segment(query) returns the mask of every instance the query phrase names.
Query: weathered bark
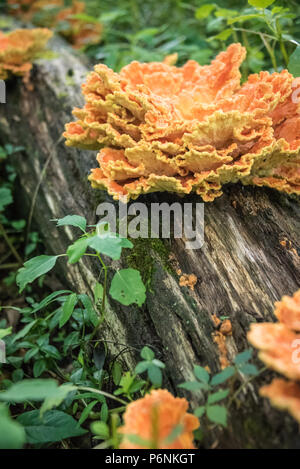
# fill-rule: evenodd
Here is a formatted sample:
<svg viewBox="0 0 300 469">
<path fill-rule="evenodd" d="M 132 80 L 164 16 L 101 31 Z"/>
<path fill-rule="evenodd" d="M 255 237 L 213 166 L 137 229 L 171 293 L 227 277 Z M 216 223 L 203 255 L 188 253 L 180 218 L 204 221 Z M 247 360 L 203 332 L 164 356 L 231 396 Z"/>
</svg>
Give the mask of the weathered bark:
<svg viewBox="0 0 300 469">
<path fill-rule="evenodd" d="M 136 350 L 147 344 L 154 347 L 158 355 L 167 365 L 165 385 L 174 391 L 179 383 L 192 378 L 192 364 L 208 365 L 214 373 L 220 368 L 219 350 L 213 339 L 215 329 L 211 314 L 230 316 L 234 334 L 226 339 L 229 358 L 248 347 L 246 333 L 252 321 L 273 321 L 273 304 L 284 294 L 291 294 L 300 287 L 300 206 L 297 200 L 272 191 L 235 185 L 226 188 L 224 195 L 212 203 L 205 204 L 205 244 L 199 251 L 186 250 L 183 241 L 179 239 L 155 243 L 145 239 L 135 244 L 136 264 L 143 271 L 145 264 L 150 273 L 152 261 L 155 266 L 151 288 L 148 292 L 146 304 L 142 307 L 124 307 L 111 300 L 106 321 L 101 332 L 102 339 L 106 341 L 111 357 L 120 354 L 127 367 L 133 367 L 139 355 Z M 31 206 L 34 193 L 41 182 L 33 208 L 33 219 L 43 238 L 47 253 L 63 253 L 74 238 L 74 231 L 68 227 L 59 229 L 49 220 L 71 214 L 84 215 L 90 224 L 96 221 L 96 207 L 99 202 L 109 198 L 103 193 L 91 189 L 87 179 L 90 168 L 94 167 L 96 153 L 66 147 L 60 138 L 65 123 L 71 120 L 71 109 L 76 105 L 83 105 L 79 86 L 88 71 L 80 59 L 60 40 L 54 39 L 53 46 L 58 55 L 54 60 L 41 62 L 32 73 L 34 89 L 30 92 L 19 79 L 9 83 L 7 90 L 7 104 L 0 107 L 0 136 L 2 141 L 24 146 L 25 150 L 13 158 L 19 179 L 19 193 L 26 209 Z M 260 378 L 245 387 L 239 398 L 239 407 L 235 401 L 230 412 L 229 430 L 208 433 L 203 441 L 206 447 L 212 443 L 220 447 L 296 447 L 300 441 L 297 426 L 286 414 L 277 412 L 257 396 L 257 389 L 265 378 Z M 75 291 L 91 293 L 98 272 L 96 264 L 88 259 L 72 267 L 61 259 L 55 271 L 62 281 Z M 199 277 L 194 292 L 179 286 L 178 276 L 172 268 L 166 268 L 167 260 L 164 251 L 172 254 L 174 264 L 184 272 Z M 147 205 L 154 201 L 200 202 L 196 195 L 183 199 L 163 193 L 141 198 Z M 187 394 L 193 405 L 199 405 L 198 396 Z M 289 240 L 288 249 L 279 243 L 285 237 Z"/>
</svg>

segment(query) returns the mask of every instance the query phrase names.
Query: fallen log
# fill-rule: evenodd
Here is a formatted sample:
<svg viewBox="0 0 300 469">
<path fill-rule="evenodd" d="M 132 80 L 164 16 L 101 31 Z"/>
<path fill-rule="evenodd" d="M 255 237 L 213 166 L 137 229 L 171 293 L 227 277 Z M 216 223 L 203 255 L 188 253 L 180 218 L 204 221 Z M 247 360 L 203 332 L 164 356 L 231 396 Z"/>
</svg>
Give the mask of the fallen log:
<svg viewBox="0 0 300 469">
<path fill-rule="evenodd" d="M 204 246 L 197 250 L 187 250 L 182 239 L 158 240 L 144 239 L 136 240 L 134 249 L 129 259 L 122 259 L 123 264 L 133 263 L 142 273 L 149 286 L 146 304 L 141 309 L 135 306 L 125 307 L 110 299 L 109 310 L 99 337 L 106 342 L 110 357 L 120 356 L 127 367 L 132 369 L 139 358 L 139 351 L 146 343 L 154 348 L 158 357 L 166 363 L 166 376 L 164 385 L 178 394 L 177 384 L 192 378 L 193 363 L 208 366 L 212 373 L 217 372 L 224 361 L 231 362 L 235 355 L 249 347 L 246 336 L 251 321 L 274 321 L 273 304 L 285 294 L 291 294 L 300 287 L 300 201 L 268 189 L 232 185 L 226 188 L 223 196 L 212 203 L 205 204 Z M 35 66 L 31 75 L 32 91 L 18 79 L 7 84 L 7 104 L 0 104 L 0 142 L 25 147 L 23 151 L 13 156 L 12 161 L 18 175 L 20 201 L 42 236 L 47 253 L 62 253 L 74 239 L 74 231 L 68 227 L 58 228 L 49 220 L 71 214 L 84 215 L 91 224 L 97 222 L 96 209 L 99 202 L 112 200 L 104 193 L 91 189 L 87 179 L 90 169 L 95 166 L 95 153 L 66 147 L 61 136 L 65 123 L 70 121 L 72 108 L 83 104 L 80 88 L 88 70 L 81 57 L 75 54 L 62 40 L 55 38 L 51 44 L 57 55 L 53 60 L 44 60 Z M 285 414 L 272 409 L 266 401 L 258 397 L 258 388 L 267 379 L 260 377 L 245 387 L 230 409 L 229 427 L 225 430 L 204 431 L 204 447 L 243 448 L 299 447 L 300 439 L 296 423 Z M 86 259 L 71 267 L 61 260 L 55 271 L 61 282 L 76 292 L 91 294 L 98 275 L 97 265 L 90 259 Z M 199 198 L 195 195 L 181 199 L 174 195 L 161 193 L 140 198 L 149 208 L 152 202 L 185 202 L 200 203 Z M 213 317 L 229 317 L 233 333 L 225 336 L 223 350 L 217 339 L 219 330 Z M 179 285 L 179 272 L 196 275 L 197 281 L 194 290 Z M 186 393 L 193 407 L 199 406 L 199 396 Z"/>
</svg>

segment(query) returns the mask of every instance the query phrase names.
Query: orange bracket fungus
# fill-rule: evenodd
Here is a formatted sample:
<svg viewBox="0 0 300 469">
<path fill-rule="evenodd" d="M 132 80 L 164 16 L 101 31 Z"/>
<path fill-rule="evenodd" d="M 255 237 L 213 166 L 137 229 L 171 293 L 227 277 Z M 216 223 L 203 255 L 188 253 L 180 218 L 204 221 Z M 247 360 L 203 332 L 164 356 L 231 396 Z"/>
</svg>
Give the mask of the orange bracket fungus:
<svg viewBox="0 0 300 469">
<path fill-rule="evenodd" d="M 276 378 L 269 385 L 263 386 L 260 390 L 261 395 L 269 398 L 273 405 L 281 409 L 289 411 L 300 423 L 300 332 L 300 290 L 292 297 L 284 296 L 281 301 L 275 304 L 276 307 L 274 313 L 280 322 L 276 323 L 272 323 L 252 324 L 248 336 L 250 343 L 259 349 L 259 358 L 269 367 L 279 372 L 284 375 L 292 381 Z"/>
<path fill-rule="evenodd" d="M 76 108 L 72 111 L 77 120 L 66 125 L 65 136 L 67 145 L 92 150 L 100 150 L 97 157 L 100 167 L 92 170 L 89 178 L 94 188 L 104 189 L 117 200 L 127 201 L 143 194 L 158 191 L 168 191 L 184 195 L 194 191 L 205 201 L 212 201 L 222 194 L 222 185 L 229 182 L 238 182 L 273 187 L 281 191 L 300 194 L 300 104 L 293 102 L 293 77 L 287 70 L 277 73 L 262 72 L 250 76 L 242 86 L 239 68 L 246 55 L 244 47 L 237 43 L 230 46 L 208 65 L 202 66 L 190 59 L 182 68 L 171 65 L 172 61 L 147 63 L 133 62 L 122 69 L 118 75 L 103 64 L 96 65 L 81 88 L 86 102 L 82 109 Z"/>
<path fill-rule="evenodd" d="M 32 30 L 23 29 L 19 29 L 7 34 L 0 32 L 0 78 L 5 80 L 11 75 L 23 76 L 25 80 L 27 78 L 32 67 L 32 62 L 44 48 L 47 42 L 53 34 L 50 30 L 43 28 L 30 29 Z"/>
<path fill-rule="evenodd" d="M 124 414 L 124 425 L 120 428 L 120 432 L 123 436 L 122 442 L 120 446 L 121 449 L 194 449 L 193 438 L 193 431 L 199 427 L 199 421 L 194 415 L 187 413 L 188 403 L 185 398 L 178 398 L 174 396 L 166 390 L 159 389 L 153 390 L 142 398 L 133 402 L 128 405 Z M 173 438 L 170 438 L 177 427 L 181 425 L 182 431 Z M 141 441 L 136 442 L 137 438 Z"/>
</svg>

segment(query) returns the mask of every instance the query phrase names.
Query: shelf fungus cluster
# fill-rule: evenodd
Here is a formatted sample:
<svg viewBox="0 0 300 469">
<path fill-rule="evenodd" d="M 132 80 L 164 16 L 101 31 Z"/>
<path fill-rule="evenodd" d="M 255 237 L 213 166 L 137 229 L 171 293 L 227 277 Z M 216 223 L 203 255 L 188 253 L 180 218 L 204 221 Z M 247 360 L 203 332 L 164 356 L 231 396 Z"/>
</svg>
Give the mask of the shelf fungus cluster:
<svg viewBox="0 0 300 469">
<path fill-rule="evenodd" d="M 92 170 L 89 178 L 94 188 L 105 189 L 117 200 L 135 199 L 141 194 L 159 191 L 168 191 L 184 195 L 195 191 L 205 201 L 212 201 L 222 194 L 222 184 L 240 181 L 246 184 L 265 185 L 290 193 L 300 193 L 300 105 L 293 98 L 294 77 L 286 71 L 270 74 L 266 72 L 249 76 L 248 81 L 241 86 L 240 66 L 245 57 L 245 49 L 239 44 L 232 44 L 207 66 L 200 66 L 196 61 L 189 61 L 181 68 L 167 63 L 145 63 L 133 62 L 122 69 L 118 75 L 103 64 L 96 65 L 83 87 L 85 106 L 81 109 L 75 108 L 73 112 L 78 121 L 68 123 L 64 134 L 67 145 L 94 150 L 100 150 L 97 157 L 100 167 Z"/>
<path fill-rule="evenodd" d="M 284 296 L 281 301 L 276 303 L 275 314 L 279 322 L 273 323 L 252 324 L 248 337 L 251 344 L 259 349 L 259 358 L 269 367 L 289 378 L 289 381 L 279 378 L 274 379 L 270 384 L 263 387 L 260 390 L 261 395 L 269 398 L 272 404 L 277 407 L 288 411 L 300 423 L 300 290 L 292 297 Z"/>
<path fill-rule="evenodd" d="M 9 12 L 13 15 L 25 21 L 29 21 L 38 26 L 46 26 L 50 28 L 54 28 L 72 44 L 74 48 L 80 48 L 86 45 L 95 44 L 100 41 L 102 30 L 102 26 L 99 22 L 91 21 L 86 13 L 86 6 L 84 2 L 74 0 L 65 8 L 65 0 L 20 0 L 17 2 L 14 0 L 8 0 Z"/>
<path fill-rule="evenodd" d="M 45 28 L 38 28 L 34 29 L 19 29 L 7 34 L 0 32 L 0 79 L 6 80 L 8 78 L 12 75 L 23 76 L 26 80 L 32 67 L 32 62 L 43 50 L 47 42 L 52 35 L 51 31 Z"/>
</svg>

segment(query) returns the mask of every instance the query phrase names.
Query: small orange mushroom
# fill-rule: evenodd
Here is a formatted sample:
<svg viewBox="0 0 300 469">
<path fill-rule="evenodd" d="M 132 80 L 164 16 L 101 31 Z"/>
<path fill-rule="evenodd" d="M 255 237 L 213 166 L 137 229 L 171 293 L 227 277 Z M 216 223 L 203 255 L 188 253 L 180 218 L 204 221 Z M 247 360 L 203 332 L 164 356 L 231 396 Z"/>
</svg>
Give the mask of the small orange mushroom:
<svg viewBox="0 0 300 469">
<path fill-rule="evenodd" d="M 174 397 L 168 390 L 159 389 L 154 390 L 147 394 L 142 398 L 130 403 L 127 407 L 123 417 L 124 421 L 124 425 L 120 428 L 120 432 L 123 436 L 122 442 L 120 446 L 121 449 L 194 449 L 193 438 L 193 431 L 199 427 L 199 421 L 194 415 L 187 413 L 188 407 L 188 402 L 183 398 Z M 181 425 L 181 432 L 176 437 L 170 439 L 173 431 Z M 131 440 L 130 436 L 138 437 L 142 440 L 144 444 Z"/>
</svg>

